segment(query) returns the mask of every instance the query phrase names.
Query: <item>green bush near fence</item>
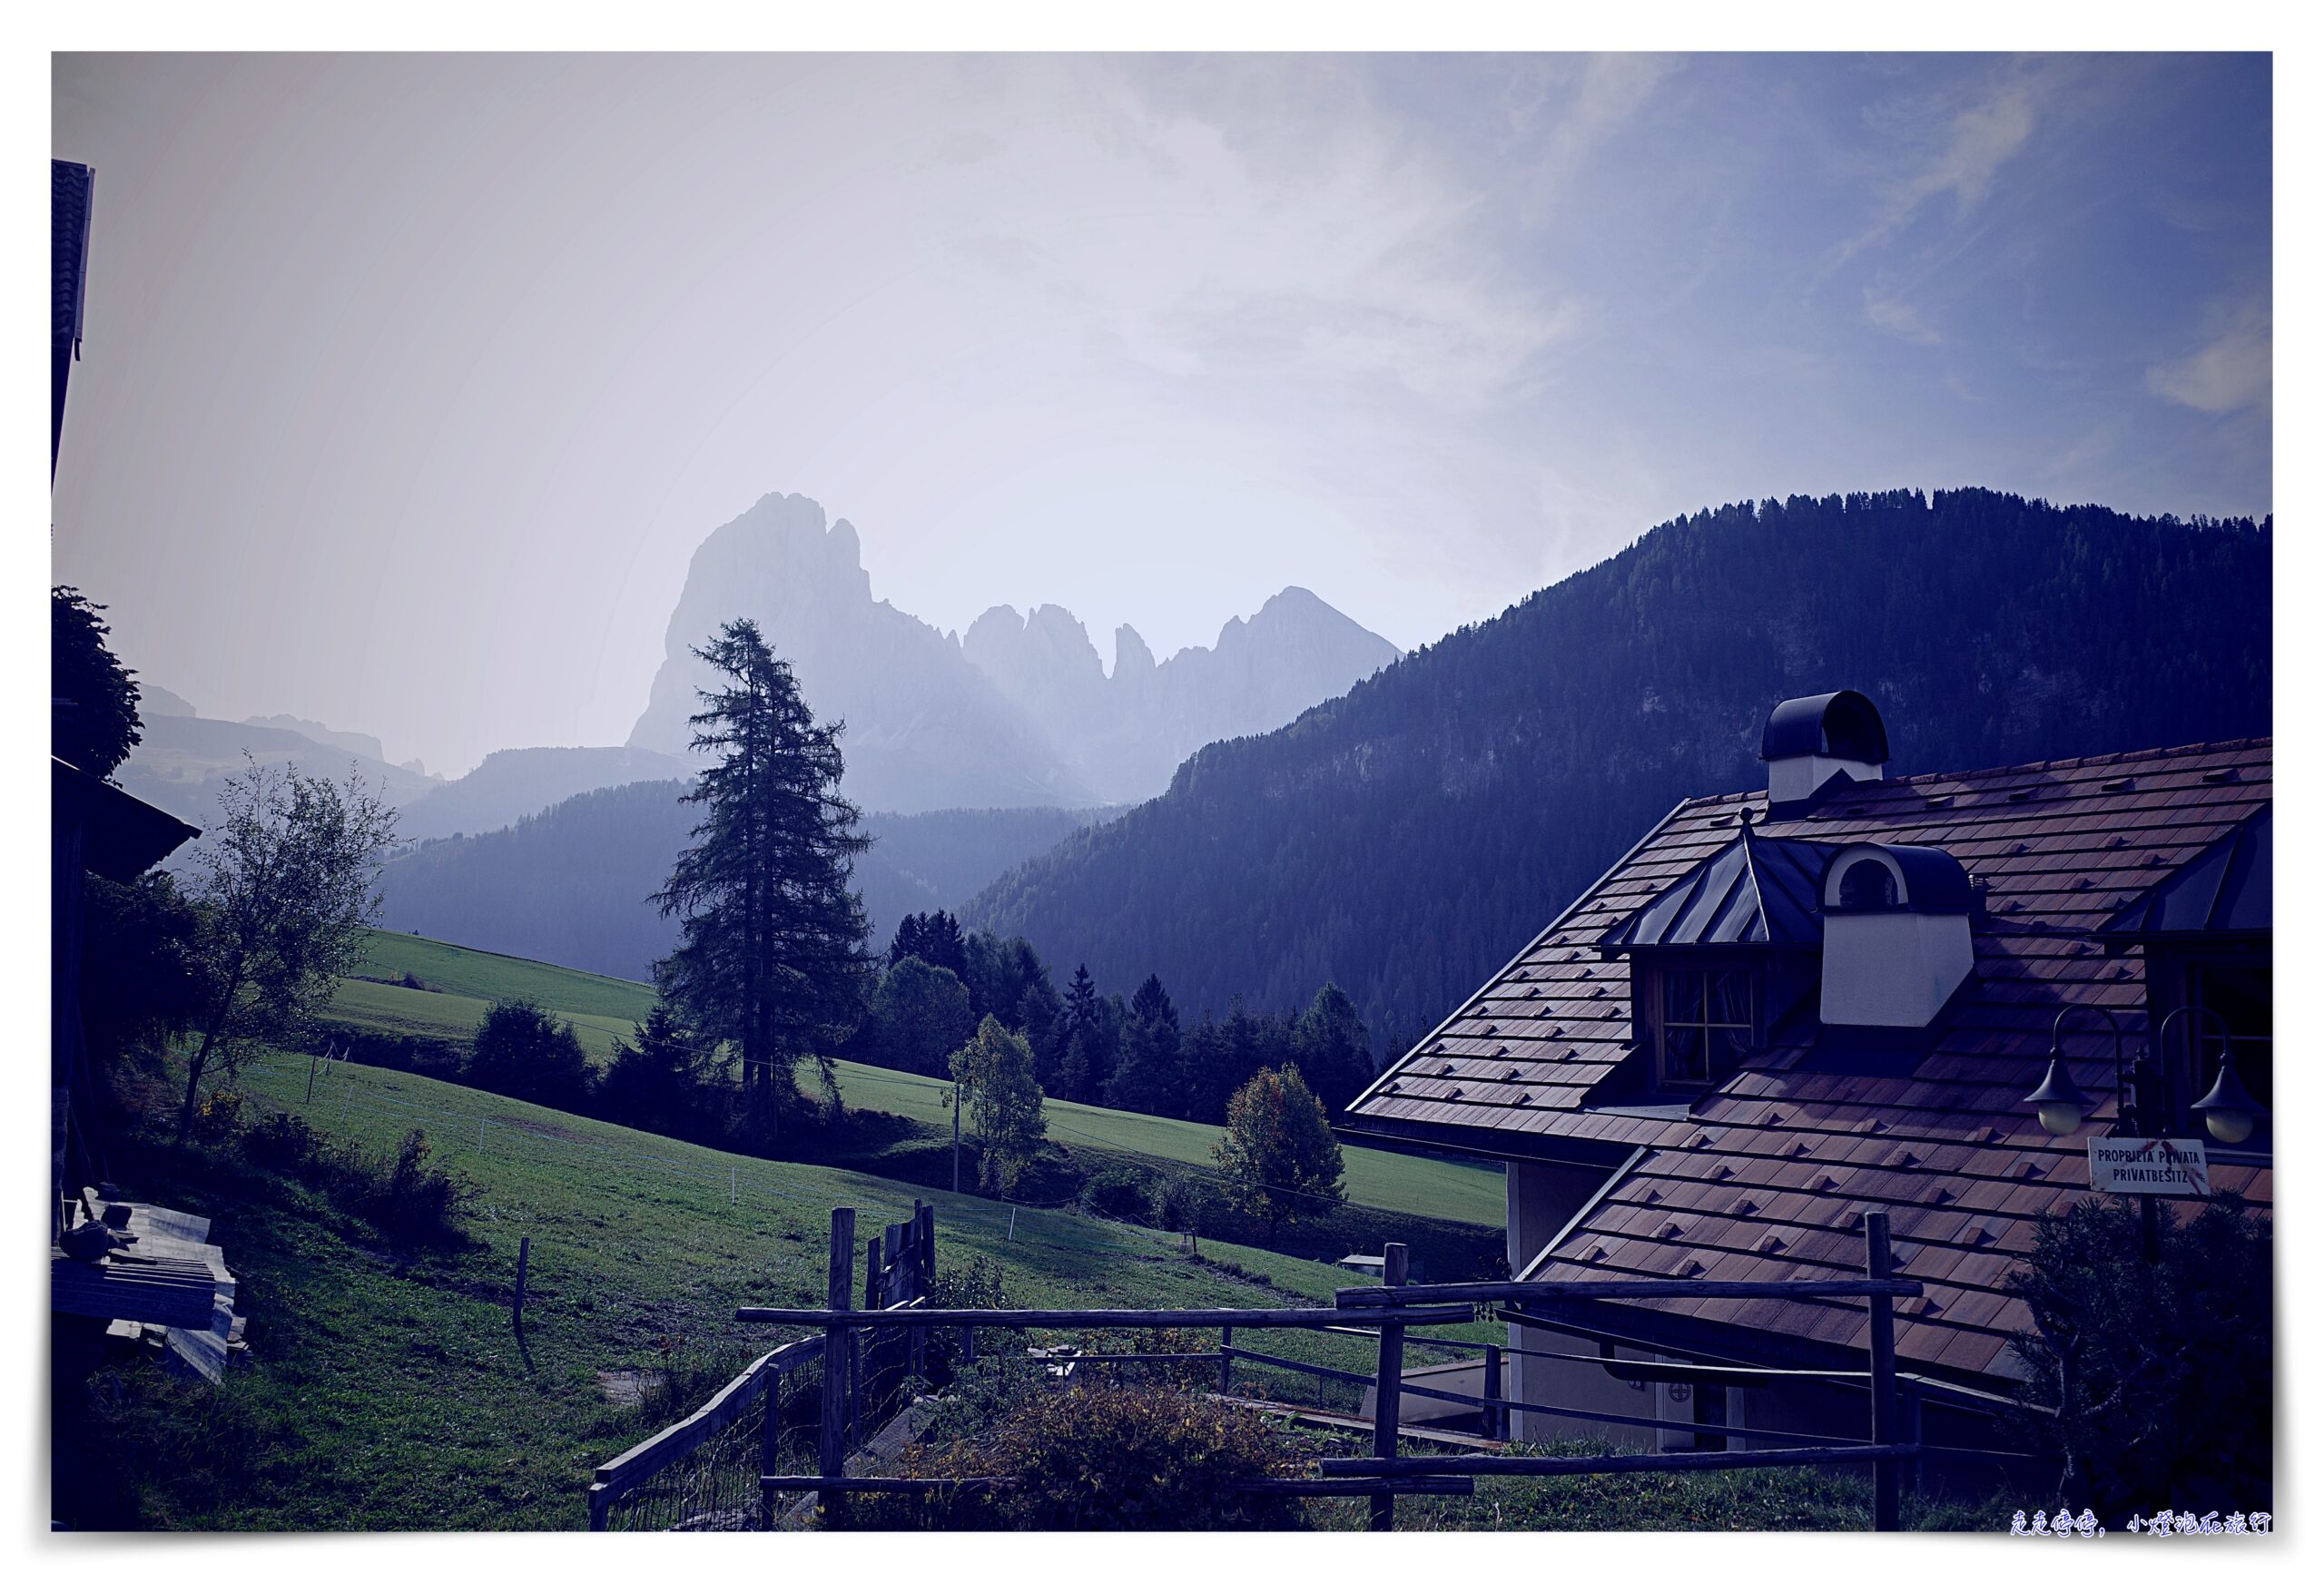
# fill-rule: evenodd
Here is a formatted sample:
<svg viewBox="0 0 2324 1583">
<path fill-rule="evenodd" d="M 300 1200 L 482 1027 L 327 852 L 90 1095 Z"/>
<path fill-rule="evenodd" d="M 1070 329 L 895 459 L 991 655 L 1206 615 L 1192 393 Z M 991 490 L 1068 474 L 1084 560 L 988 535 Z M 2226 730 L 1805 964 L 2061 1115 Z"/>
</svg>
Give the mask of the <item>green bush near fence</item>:
<svg viewBox="0 0 2324 1583">
<path fill-rule="evenodd" d="M 1121 1383 L 1093 1372 L 1068 1387 L 1022 1391 L 972 1438 L 907 1450 L 897 1464 L 898 1476 L 939 1479 L 1006 1478 L 1007 1486 L 949 1492 L 854 1498 L 848 1504 L 850 1527 L 1031 1531 L 1279 1529 L 1307 1526 L 1302 1501 L 1290 1496 L 1239 1490 L 1238 1480 L 1292 1475 L 1300 1447 L 1272 1421 L 1172 1386 Z"/>
</svg>

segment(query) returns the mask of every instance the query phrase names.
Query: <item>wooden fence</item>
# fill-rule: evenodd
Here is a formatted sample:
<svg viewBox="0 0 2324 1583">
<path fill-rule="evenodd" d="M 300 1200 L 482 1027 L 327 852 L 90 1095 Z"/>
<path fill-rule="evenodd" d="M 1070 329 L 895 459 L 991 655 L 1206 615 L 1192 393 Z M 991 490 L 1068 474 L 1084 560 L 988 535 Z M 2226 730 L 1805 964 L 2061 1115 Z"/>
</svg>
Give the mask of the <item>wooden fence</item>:
<svg viewBox="0 0 2324 1583">
<path fill-rule="evenodd" d="M 1222 1395 L 1228 1395 L 1236 1360 L 1372 1387 L 1371 1455 L 1320 1459 L 1316 1478 L 1249 1480 L 1252 1490 L 1367 1499 L 1374 1529 L 1393 1529 L 1397 1495 L 1468 1494 L 1478 1473 L 1499 1478 L 1864 1463 L 1873 1468 L 1875 1529 L 1897 1528 L 1900 1473 L 1923 1450 L 1903 1432 L 1894 1345 L 1894 1302 L 1921 1294 L 1920 1283 L 1894 1275 L 1885 1212 L 1865 1215 L 1866 1270 L 1863 1278 L 1780 1282 L 1671 1280 L 1494 1282 L 1405 1285 L 1405 1248 L 1393 1243 L 1384 1251 L 1384 1284 L 1338 1290 L 1331 1308 L 938 1310 L 921 1303 L 874 1303 L 852 1306 L 852 1210 L 834 1210 L 828 1305 L 821 1309 L 742 1307 L 739 1322 L 816 1327 L 825 1360 L 815 1471 L 761 1475 L 765 1493 L 813 1492 L 827 1519 L 839 1519 L 849 1493 L 956 1490 L 963 1481 L 849 1476 L 844 1466 L 850 1427 L 860 1409 L 847 1371 L 897 1353 L 912 1358 L 931 1329 L 960 1329 L 970 1356 L 976 1328 L 1019 1332 L 1053 1329 L 1219 1330 L 1216 1352 L 1078 1353 L 1074 1366 L 1218 1362 Z M 1869 1369 L 1807 1375 L 1866 1382 L 1871 1404 L 1868 1439 L 1839 1441 L 1792 1432 L 1720 1424 L 1708 1432 L 1718 1439 L 1767 1442 L 1768 1450 L 1675 1451 L 1584 1458 L 1521 1455 L 1403 1454 L 1401 1398 L 1411 1395 L 1476 1406 L 1491 1431 L 1515 1411 L 1616 1424 L 1703 1431 L 1647 1417 L 1511 1403 L 1500 1392 L 1500 1348 L 1487 1346 L 1485 1392 L 1472 1395 L 1409 1383 L 1403 1373 L 1407 1332 L 1473 1322 L 1478 1304 L 1503 1304 L 1510 1316 L 1602 1313 L 1608 1302 L 1714 1295 L 1864 1300 L 1870 1318 Z M 1378 1360 L 1372 1376 L 1236 1346 L 1234 1332 L 1292 1329 L 1374 1336 Z M 1044 1352 L 1038 1362 L 1054 1367 L 1057 1354 Z M 1413 1336 L 1414 1344 L 1445 1344 Z"/>
<path fill-rule="evenodd" d="M 835 1344 L 829 1333 L 792 1342 L 762 1355 L 695 1411 L 597 1468 L 588 1493 L 590 1529 L 599 1532 L 616 1526 L 684 1527 L 767 1525 L 787 1445 L 784 1388 L 795 1377 L 814 1387 L 819 1400 L 811 1419 L 819 1460 L 825 1442 L 836 1440 L 841 1456 L 884 1417 L 905 1381 L 925 1372 L 926 1330 L 868 1324 L 847 1328 Z M 863 1310 L 890 1314 L 925 1305 L 934 1280 L 934 1207 L 916 1202 L 912 1215 L 868 1239 L 863 1251 Z M 829 1291 L 835 1306 L 852 1307 L 854 1211 L 835 1211 Z M 810 1363 L 820 1365 L 815 1381 L 805 1379 Z"/>
</svg>

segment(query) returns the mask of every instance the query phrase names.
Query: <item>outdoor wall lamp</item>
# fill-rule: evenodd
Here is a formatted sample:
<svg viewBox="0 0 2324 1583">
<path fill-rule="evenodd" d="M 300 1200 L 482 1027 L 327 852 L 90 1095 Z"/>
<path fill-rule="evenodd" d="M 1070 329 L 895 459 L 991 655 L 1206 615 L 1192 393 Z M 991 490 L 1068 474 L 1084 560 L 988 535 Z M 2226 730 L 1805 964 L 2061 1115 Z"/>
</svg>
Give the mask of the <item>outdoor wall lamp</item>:
<svg viewBox="0 0 2324 1583">
<path fill-rule="evenodd" d="M 2099 1006 L 2070 1006 L 2062 1009 L 2054 1021 L 2049 1063 L 2043 1083 L 2023 1101 L 2034 1107 L 2042 1126 L 2053 1136 L 2063 1137 L 2074 1133 L 2083 1123 L 2093 1105 L 2089 1096 L 2075 1083 L 2065 1066 L 2062 1030 L 2068 1016 L 2080 1009 L 2105 1017 L 2113 1034 L 2118 1115 L 2122 1107 L 2122 1027 L 2118 1015 L 2110 1008 Z"/>
<path fill-rule="evenodd" d="M 2167 1014 L 2156 1033 L 2155 1043 L 2159 1049 L 2167 1047 L 2165 1037 L 2174 1019 L 2190 1012 L 2198 1012 L 2217 1027 L 2222 1052 L 2219 1074 L 2211 1090 L 2189 1107 L 2201 1118 L 2207 1131 L 2218 1142 L 2232 1145 L 2248 1139 L 2265 1113 L 2234 1071 L 2231 1039 L 2222 1017 L 2210 1008 L 2184 1005 Z M 2192 1069 L 2200 1072 L 2200 1050 L 2195 1050 Z"/>
</svg>

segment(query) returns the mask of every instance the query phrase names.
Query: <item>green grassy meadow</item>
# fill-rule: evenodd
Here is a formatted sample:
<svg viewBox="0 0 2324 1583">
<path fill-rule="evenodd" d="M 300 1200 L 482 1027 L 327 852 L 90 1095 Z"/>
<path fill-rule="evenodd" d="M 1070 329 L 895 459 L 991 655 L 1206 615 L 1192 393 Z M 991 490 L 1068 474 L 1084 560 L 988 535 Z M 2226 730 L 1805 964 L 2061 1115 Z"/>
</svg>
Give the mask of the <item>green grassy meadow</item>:
<svg viewBox="0 0 2324 1583">
<path fill-rule="evenodd" d="M 494 998 L 526 997 L 570 1021 L 591 1057 L 602 1061 L 650 1010 L 655 992 L 647 986 L 403 935 L 372 930 L 362 976 L 341 983 L 332 1014 L 348 1022 L 384 1031 L 466 1041 Z M 1494 1167 L 1351 1146 L 1344 1151 L 1349 1201 L 1383 1211 L 1499 1228 L 1505 1214 L 1502 1172 Z M 1110 1151 L 1159 1162 L 1212 1169 L 1219 1127 L 1051 1099 L 1044 1106 L 1051 1139 L 1071 1149 Z M 843 1061 L 836 1063 L 842 1102 L 852 1110 L 882 1112 L 944 1131 L 951 1126 L 946 1085 L 934 1078 Z M 412 989 L 400 981 L 409 974 L 427 988 Z"/>
<path fill-rule="evenodd" d="M 259 1529 L 581 1528 L 593 1467 L 653 1431 L 663 1420 L 606 1401 L 598 1372 L 677 1366 L 701 1398 L 757 1352 L 801 1332 L 737 1324 L 737 1304 L 821 1303 L 832 1206 L 852 1204 L 865 1234 L 910 1212 L 914 1191 L 876 1175 L 724 1154 L 405 1073 L 340 1064 L 307 1096 L 307 1061 L 290 1054 L 244 1068 L 241 1088 L 254 1111 L 286 1110 L 382 1154 L 415 1126 L 426 1132 L 434 1157 L 478 1186 L 466 1252 L 405 1256 L 320 1197 L 218 1145 L 183 1149 L 147 1144 L 122 1172 L 138 1195 L 211 1217 L 241 1285 L 251 1356 L 219 1391 L 180 1390 L 164 1415 L 185 1456 L 137 1459 L 136 1526 Z M 940 1269 L 980 1255 L 999 1264 L 1010 1303 L 1110 1306 L 1271 1306 L 1325 1302 L 1344 1273 L 1312 1261 L 1206 1242 L 1201 1259 L 1179 1252 L 1175 1238 L 1074 1214 L 922 1192 L 936 1205 Z M 1362 1370 L 1370 1348 L 1357 1338 L 1285 1333 L 1282 1352 Z M 532 1238 L 525 1344 L 519 1347 L 507 1313 L 519 1237 Z M 1275 1374 L 1280 1395 L 1317 1401 L 1318 1382 Z"/>
</svg>

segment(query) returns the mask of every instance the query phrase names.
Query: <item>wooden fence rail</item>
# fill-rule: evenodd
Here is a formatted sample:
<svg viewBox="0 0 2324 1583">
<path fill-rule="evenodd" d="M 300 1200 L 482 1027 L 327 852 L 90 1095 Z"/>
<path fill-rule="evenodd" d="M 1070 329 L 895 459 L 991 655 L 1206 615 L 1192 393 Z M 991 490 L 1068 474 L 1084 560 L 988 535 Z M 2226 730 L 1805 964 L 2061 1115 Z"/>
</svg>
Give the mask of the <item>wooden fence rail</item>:
<svg viewBox="0 0 2324 1583">
<path fill-rule="evenodd" d="M 1282 1328 L 1318 1330 L 1332 1324 L 1396 1327 L 1470 1323 L 1477 1317 L 1471 1307 L 1462 1305 L 1355 1314 L 1327 1308 L 1259 1310 L 1217 1309 L 1077 1309 L 1015 1310 L 933 1309 L 872 1313 L 837 1306 L 828 1309 L 742 1307 L 735 1312 L 738 1322 L 809 1326 L 831 1330 L 867 1327 L 1033 1329 L 1163 1329 Z"/>
<path fill-rule="evenodd" d="M 1920 1283 L 1895 1276 L 1885 1211 L 1865 1214 L 1866 1273 L 1861 1279 L 1754 1282 L 1641 1279 L 1403 1284 L 1404 1248 L 1393 1243 L 1383 1251 L 1383 1285 L 1339 1289 L 1331 1308 L 1238 1309 L 940 1309 L 929 1306 L 934 1281 L 932 1211 L 918 1205 L 911 1220 L 864 1243 L 863 1307 L 856 1307 L 854 1212 L 834 1209 L 825 1308 L 743 1306 L 738 1322 L 815 1327 L 821 1336 L 770 1353 L 696 1414 L 601 1470 L 591 1497 L 595 1527 L 601 1488 L 612 1490 L 707 1439 L 779 1357 L 821 1355 L 825 1362 L 815 1474 L 776 1474 L 771 1450 L 758 1483 L 768 1512 L 777 1493 L 813 1491 L 828 1521 L 840 1519 L 847 1495 L 1004 1488 L 1009 1478 L 922 1480 L 848 1474 L 844 1453 L 880 1393 L 868 1381 L 921 1364 L 930 1330 L 960 1329 L 966 1357 L 975 1330 L 1213 1330 L 1222 1333 L 1217 1352 L 1047 1353 L 1023 1361 L 1055 1364 L 1219 1363 L 1221 1393 L 1227 1391 L 1235 1359 L 1373 1389 L 1372 1455 L 1320 1458 L 1316 1477 L 1244 1480 L 1251 1490 L 1369 1499 L 1374 1529 L 1392 1529 L 1397 1497 L 1472 1493 L 1473 1477 L 1559 1477 L 1601 1473 L 1857 1464 L 1873 1468 L 1875 1529 L 1896 1529 L 1901 1475 L 1922 1453 L 1912 1395 L 1900 1396 L 1894 1346 L 1894 1301 L 1920 1294 Z M 1478 1305 L 1500 1305 L 1510 1322 L 1538 1324 L 1529 1313 L 1640 1299 L 1747 1295 L 1866 1304 L 1871 1325 L 1867 1370 L 1766 1371 L 1712 1365 L 1638 1364 L 1685 1377 L 1773 1374 L 1865 1381 L 1872 1402 L 1869 1440 L 1837 1441 L 1796 1431 L 1697 1424 L 1512 1401 L 1501 1393 L 1503 1355 L 1556 1355 L 1482 1342 L 1486 1391 L 1479 1396 L 1406 1381 L 1402 1365 L 1407 1329 L 1472 1322 Z M 1767 1449 L 1581 1456 L 1400 1454 L 1402 1396 L 1478 1407 L 1489 1433 L 1526 1413 L 1655 1429 L 1680 1428 L 1717 1439 L 1781 1442 Z M 1236 1331 L 1290 1329 L 1375 1337 L 1379 1362 L 1371 1374 L 1235 1346 Z"/>
</svg>

